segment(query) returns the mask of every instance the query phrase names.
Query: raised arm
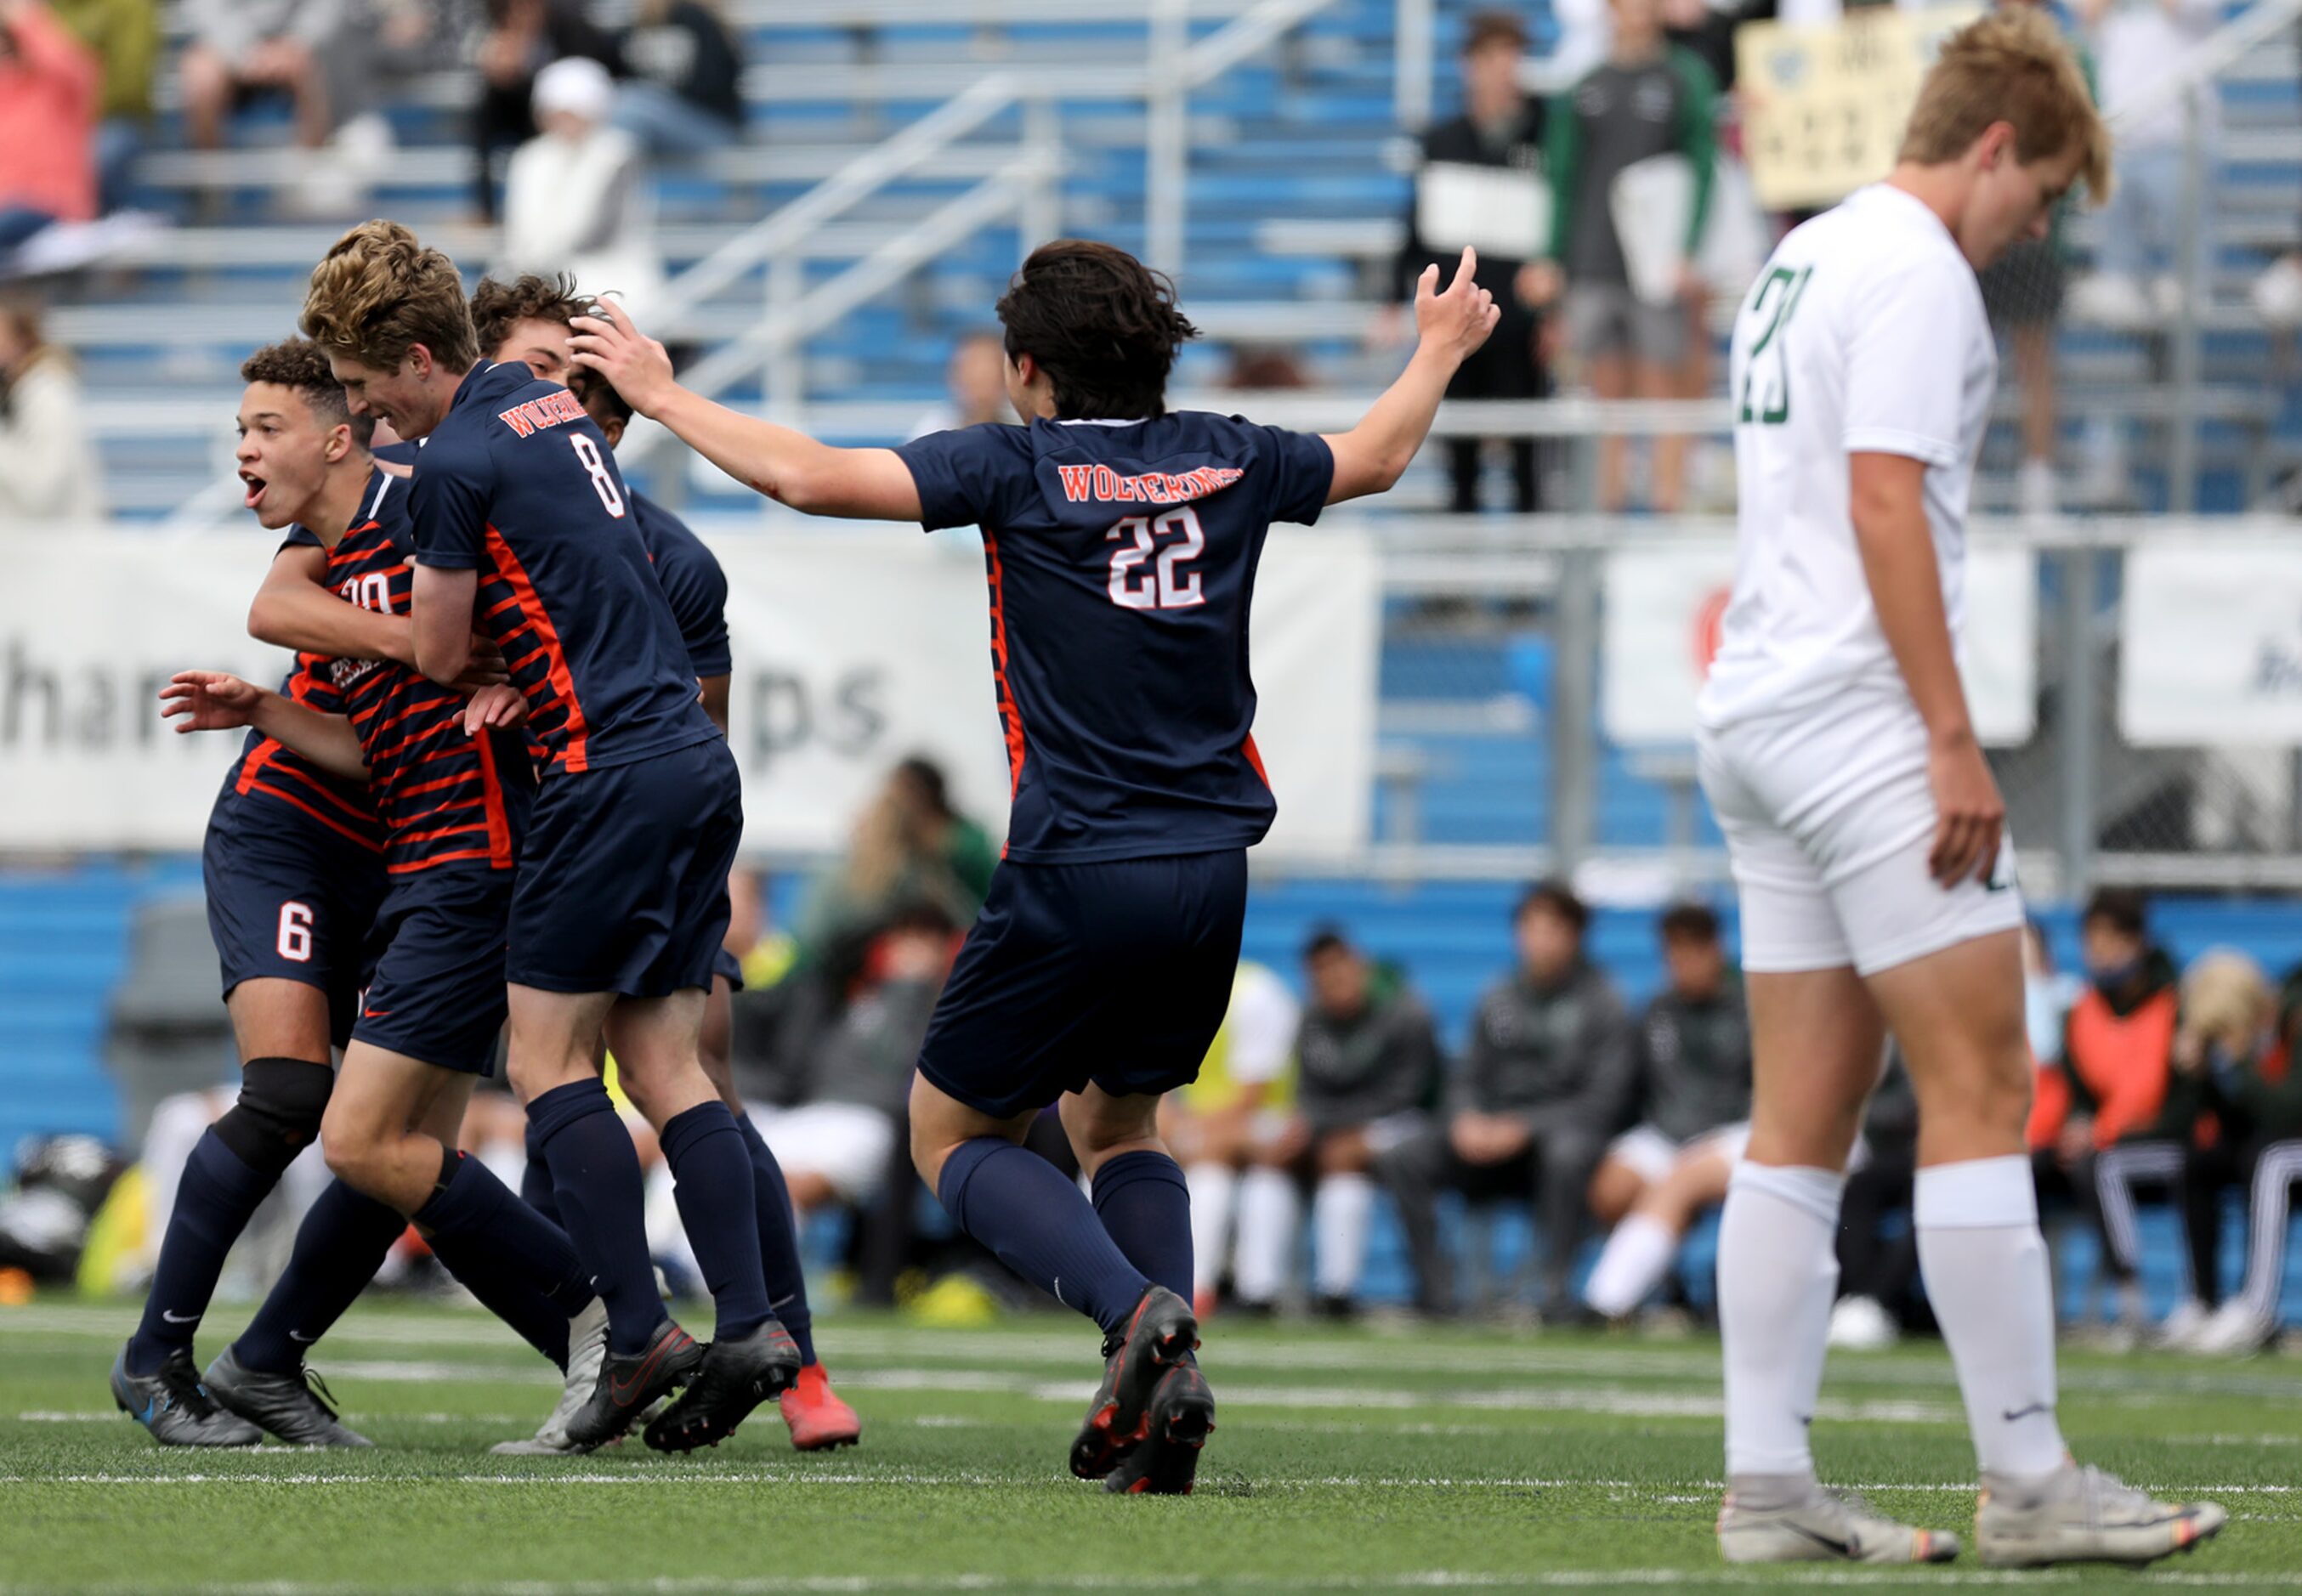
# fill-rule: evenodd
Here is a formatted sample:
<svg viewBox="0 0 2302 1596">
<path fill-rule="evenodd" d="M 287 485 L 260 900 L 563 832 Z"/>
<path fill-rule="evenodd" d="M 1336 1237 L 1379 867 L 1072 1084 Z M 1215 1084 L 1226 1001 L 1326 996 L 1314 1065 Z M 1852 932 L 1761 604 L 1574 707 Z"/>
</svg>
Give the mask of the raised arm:
<svg viewBox="0 0 2302 1596">
<path fill-rule="evenodd" d="M 679 387 L 663 345 L 638 332 L 622 308 L 602 303 L 597 315 L 576 319 L 571 347 L 575 361 L 600 372 L 638 413 L 657 421 L 727 475 L 770 498 L 807 514 L 861 519 L 918 521 L 922 511 L 912 473 L 891 449 L 836 449 L 788 428 L 748 416 Z"/>
<path fill-rule="evenodd" d="M 1419 343 L 1405 371 L 1350 432 L 1325 436 L 1335 460 L 1327 504 L 1387 491 L 1399 479 L 1426 438 L 1441 399 L 1461 363 L 1483 344 L 1500 317 L 1491 293 L 1475 284 L 1475 252 L 1466 248 L 1453 280 L 1443 293 L 1438 290 L 1439 266 L 1428 265 L 1417 281 L 1415 311 Z"/>
<path fill-rule="evenodd" d="M 340 777 L 365 782 L 369 775 L 357 733 L 344 716 L 325 714 L 226 673 L 195 670 L 177 673 L 160 691 L 163 718 L 175 719 L 178 734 L 252 727 Z"/>
<path fill-rule="evenodd" d="M 1939 818 L 1928 864 L 1937 880 L 1947 888 L 1995 868 L 2005 808 L 1973 730 L 1947 620 L 1936 549 L 1922 498 L 1926 461 L 1895 454 L 1856 451 L 1850 454 L 1851 510 L 1856 541 L 1878 619 L 1927 730 L 1930 778 Z"/>
</svg>

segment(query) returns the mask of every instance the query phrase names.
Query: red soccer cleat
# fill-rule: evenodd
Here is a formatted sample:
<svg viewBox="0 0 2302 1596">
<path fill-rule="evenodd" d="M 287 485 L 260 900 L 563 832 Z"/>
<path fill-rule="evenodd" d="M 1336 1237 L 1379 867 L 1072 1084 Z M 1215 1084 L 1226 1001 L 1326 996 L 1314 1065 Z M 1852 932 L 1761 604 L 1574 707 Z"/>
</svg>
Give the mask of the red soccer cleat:
<svg viewBox="0 0 2302 1596">
<path fill-rule="evenodd" d="M 788 1427 L 794 1449 L 811 1451 L 858 1444 L 861 1425 L 855 1411 L 832 1390 L 826 1369 L 819 1363 L 802 1367 L 796 1384 L 778 1398 L 780 1412 Z"/>
</svg>

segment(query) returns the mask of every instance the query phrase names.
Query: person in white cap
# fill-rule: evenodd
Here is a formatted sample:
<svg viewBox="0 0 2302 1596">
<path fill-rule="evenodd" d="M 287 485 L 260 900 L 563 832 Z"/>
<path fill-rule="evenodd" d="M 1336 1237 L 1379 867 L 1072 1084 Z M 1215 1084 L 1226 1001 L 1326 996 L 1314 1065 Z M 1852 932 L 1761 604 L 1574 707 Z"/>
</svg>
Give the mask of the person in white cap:
<svg viewBox="0 0 2302 1596">
<path fill-rule="evenodd" d="M 565 57 L 546 66 L 534 80 L 533 109 L 540 133 L 515 152 L 507 174 L 503 247 L 498 276 L 570 272 L 589 288 L 614 295 L 637 314 L 643 314 L 661 285 L 661 269 L 653 236 L 653 206 L 641 149 L 629 134 L 610 125 L 618 91 L 607 69 L 587 57 Z"/>
</svg>

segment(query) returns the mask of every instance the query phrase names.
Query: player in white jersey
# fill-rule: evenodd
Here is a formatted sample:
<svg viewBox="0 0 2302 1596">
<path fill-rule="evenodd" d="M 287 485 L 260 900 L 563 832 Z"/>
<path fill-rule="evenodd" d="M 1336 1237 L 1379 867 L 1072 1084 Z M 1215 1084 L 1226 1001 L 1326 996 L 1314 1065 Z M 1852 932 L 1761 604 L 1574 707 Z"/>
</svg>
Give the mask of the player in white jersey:
<svg viewBox="0 0 2302 1596">
<path fill-rule="evenodd" d="M 1891 1029 L 1908 1061 L 1922 1113 L 1915 1212 L 1920 1264 L 1961 1383 L 1983 1482 L 1976 1533 L 1986 1563 L 2147 1562 L 2212 1536 L 2227 1519 L 2219 1506 L 2159 1503 L 2068 1458 L 2056 1419 L 2053 1296 L 2022 1137 L 2030 1088 L 2019 945 L 2023 911 L 2004 832 L 2004 806 L 1972 729 L 1956 659 L 1964 604 L 1965 507 L 1995 381 L 1995 358 L 1975 273 L 2018 239 L 2043 236 L 2052 205 L 2081 177 L 2097 199 L 2107 187 L 2108 139 L 2078 68 L 2046 19 L 2021 7 L 1978 21 L 1948 40 L 1923 87 L 1893 174 L 1785 237 L 1739 312 L 1730 367 L 1740 489 L 1738 572 L 1720 650 L 1700 705 L 1700 776 L 1725 833 L 1739 891 L 1755 1063 L 1752 1138 L 1731 1182 L 1718 1242 L 1728 1483 L 1718 1533 L 1728 1561 L 1944 1561 L 1958 1552 L 1956 1537 L 1891 1522 L 1819 1486 L 1809 1447 L 1836 1280 L 1833 1245 L 1847 1157 Z"/>
</svg>

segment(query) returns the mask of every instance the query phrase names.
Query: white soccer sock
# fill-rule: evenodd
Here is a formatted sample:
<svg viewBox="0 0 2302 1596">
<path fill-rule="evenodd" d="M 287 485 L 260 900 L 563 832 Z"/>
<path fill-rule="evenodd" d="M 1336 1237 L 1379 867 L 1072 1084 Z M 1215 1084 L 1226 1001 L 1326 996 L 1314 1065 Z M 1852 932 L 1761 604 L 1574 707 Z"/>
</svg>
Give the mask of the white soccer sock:
<svg viewBox="0 0 2302 1596">
<path fill-rule="evenodd" d="M 1348 1298 L 1356 1293 L 1364 1262 L 1375 1195 L 1374 1182 L 1365 1174 L 1340 1173 L 1323 1176 L 1315 1190 L 1313 1207 L 1314 1235 L 1316 1250 L 1316 1289 L 1323 1297 Z"/>
<path fill-rule="evenodd" d="M 1227 1257 L 1233 1202 L 1239 1184 L 1238 1173 L 1228 1164 L 1210 1161 L 1193 1164 L 1184 1172 L 1190 1206 L 1194 1287 L 1197 1291 L 1213 1290 L 1220 1281 Z"/>
<path fill-rule="evenodd" d="M 1734 1170 L 1722 1216 L 1718 1252 L 1718 1304 L 1725 1365 L 1726 1466 L 1729 1474 L 1811 1474 L 1813 1466 L 1807 1435 L 1818 1399 L 1838 1271 L 1833 1247 L 1845 1178 L 1838 1172 L 1810 1167 L 1767 1166 L 1740 1161 Z"/>
<path fill-rule="evenodd" d="M 1288 1281 L 1301 1215 L 1299 1197 L 1293 1178 L 1275 1169 L 1257 1168 L 1248 1171 L 1239 1182 L 1237 1239 L 1234 1257 L 1234 1282 L 1242 1301 L 1264 1306 L 1275 1302 Z"/>
<path fill-rule="evenodd" d="M 1634 1213 L 1615 1227 L 1583 1290 L 1584 1302 L 1596 1312 L 1611 1318 L 1627 1315 L 1643 1302 L 1665 1277 L 1676 1255 L 1680 1237 L 1668 1226 L 1645 1214 Z"/>
<path fill-rule="evenodd" d="M 2048 1255 L 2038 1228 L 2030 1163 L 2019 1155 L 1921 1168 L 1916 1175 L 1914 1205 L 1917 1247 L 1926 1288 L 1956 1370 L 1982 1472 L 2034 1477 L 2060 1468 L 2066 1454 L 2056 1415 L 2055 1326 Z"/>
</svg>

